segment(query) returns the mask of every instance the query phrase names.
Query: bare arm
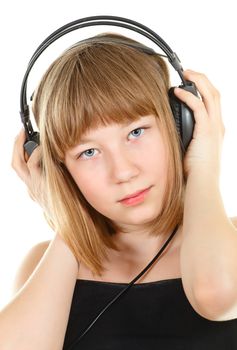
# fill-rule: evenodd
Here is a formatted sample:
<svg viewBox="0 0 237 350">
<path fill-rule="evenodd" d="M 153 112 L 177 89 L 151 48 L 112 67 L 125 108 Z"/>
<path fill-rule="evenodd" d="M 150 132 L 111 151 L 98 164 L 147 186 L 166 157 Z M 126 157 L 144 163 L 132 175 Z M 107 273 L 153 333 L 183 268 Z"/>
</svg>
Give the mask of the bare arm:
<svg viewBox="0 0 237 350">
<path fill-rule="evenodd" d="M 36 256 L 32 257 L 33 251 L 23 264 L 21 271 L 17 276 L 14 287 L 17 292 L 10 301 L 0 312 L 0 350 L 61 350 L 63 345 L 73 292 L 78 271 L 78 264 L 73 254 L 62 238 L 57 233 L 48 246 L 43 256 L 38 263 Z M 13 168 L 26 185 L 32 199 L 38 202 L 44 210 L 45 206 L 44 193 L 41 178 L 41 154 L 40 147 L 36 148 L 30 157 L 26 157 L 23 146 L 25 139 L 25 134 L 23 129 L 16 138 L 13 151 L 12 162 Z"/>
<path fill-rule="evenodd" d="M 23 286 L 27 281 L 36 268 L 46 251 L 51 241 L 45 241 L 37 244 L 32 247 L 26 255 L 22 261 L 17 271 L 13 282 L 12 289 L 12 294 L 15 295 Z"/>
<path fill-rule="evenodd" d="M 69 314 L 74 288 L 78 272 L 78 264 L 74 256 L 68 247 L 58 234 L 51 242 L 39 264 L 28 280 L 7 305 L 0 311 L 0 340 L 1 348 L 5 350 L 62 350 Z"/>
<path fill-rule="evenodd" d="M 202 98 L 198 98 L 189 92 L 179 89 L 177 96 L 193 110 L 196 123 L 194 130 L 193 137 L 184 159 L 184 168 L 187 179 L 184 202 L 183 233 L 183 238 L 181 250 L 181 266 L 183 286 L 187 296 L 195 310 L 203 316 L 211 320 L 218 321 L 237 318 L 237 230 L 227 215 L 221 194 L 219 183 L 221 171 L 221 165 L 222 147 L 225 131 L 221 113 L 220 94 L 205 75 L 190 70 L 184 72 L 184 78 L 195 83 Z"/>
<path fill-rule="evenodd" d="M 236 309 L 234 314 L 233 306 L 236 305 L 236 296 L 237 280 L 236 276 L 237 262 L 237 230 L 226 214 L 217 181 L 213 176 L 208 174 L 200 168 L 198 174 L 191 174 L 187 184 L 184 223 L 184 237 L 181 250 L 181 262 L 182 266 L 184 287 L 195 309 L 193 293 L 199 302 L 196 310 L 205 317 L 212 320 L 224 320 L 236 317 Z"/>
</svg>

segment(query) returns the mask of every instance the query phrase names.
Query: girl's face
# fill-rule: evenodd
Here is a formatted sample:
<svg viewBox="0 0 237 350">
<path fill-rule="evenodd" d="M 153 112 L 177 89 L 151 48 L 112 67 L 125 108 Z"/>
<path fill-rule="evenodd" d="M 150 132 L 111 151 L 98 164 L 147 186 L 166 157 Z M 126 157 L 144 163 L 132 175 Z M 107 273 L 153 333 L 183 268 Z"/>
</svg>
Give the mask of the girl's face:
<svg viewBox="0 0 237 350">
<path fill-rule="evenodd" d="M 85 134 L 77 145 L 66 152 L 65 159 L 65 164 L 85 198 L 96 210 L 113 221 L 130 231 L 141 229 L 142 225 L 154 219 L 160 213 L 167 177 L 167 168 L 168 162 L 167 155 L 161 133 L 158 127 L 157 120 L 153 115 L 148 115 L 128 124 L 112 124 L 108 126 L 102 126 L 97 129 L 91 130 Z M 121 202 L 121 199 L 136 192 L 148 188 L 150 188 L 146 195 L 132 204 Z"/>
</svg>

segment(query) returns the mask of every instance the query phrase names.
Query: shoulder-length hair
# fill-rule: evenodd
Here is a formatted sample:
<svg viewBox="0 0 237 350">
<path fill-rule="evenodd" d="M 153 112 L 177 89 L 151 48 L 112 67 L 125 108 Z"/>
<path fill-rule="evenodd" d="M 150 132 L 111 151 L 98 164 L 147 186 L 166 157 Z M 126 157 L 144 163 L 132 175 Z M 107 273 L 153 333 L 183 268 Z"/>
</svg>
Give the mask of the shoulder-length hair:
<svg viewBox="0 0 237 350">
<path fill-rule="evenodd" d="M 152 114 L 156 117 L 160 127 L 168 154 L 168 164 L 167 183 L 160 212 L 156 219 L 146 225 L 151 235 L 157 236 L 161 233 L 168 233 L 183 222 L 184 182 L 182 156 L 179 137 L 169 103 L 168 96 L 168 90 L 170 86 L 168 70 L 165 61 L 157 54 L 148 54 L 140 50 L 141 44 L 127 37 L 111 33 L 105 33 L 75 44 L 54 61 L 44 75 L 36 91 L 33 102 L 33 111 L 40 134 L 42 152 L 43 178 L 47 206 L 45 210 L 46 218 L 55 231 L 60 234 L 76 257 L 78 262 L 82 261 L 93 273 L 100 276 L 104 270 L 102 261 L 108 258 L 108 248 L 118 250 L 112 238 L 119 228 L 116 224 L 94 209 L 86 200 L 67 169 L 64 162 L 66 151 L 77 144 L 82 134 L 90 129 L 98 126 L 135 120 L 143 116 Z"/>
</svg>

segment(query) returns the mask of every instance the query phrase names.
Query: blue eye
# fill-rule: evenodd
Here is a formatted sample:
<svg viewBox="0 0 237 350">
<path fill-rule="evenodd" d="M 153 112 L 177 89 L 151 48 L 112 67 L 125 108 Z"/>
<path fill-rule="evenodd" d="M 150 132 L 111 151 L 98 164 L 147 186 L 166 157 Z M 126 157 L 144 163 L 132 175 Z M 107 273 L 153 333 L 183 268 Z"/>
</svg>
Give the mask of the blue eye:
<svg viewBox="0 0 237 350">
<path fill-rule="evenodd" d="M 96 149 L 93 148 L 89 149 L 85 151 L 82 152 L 82 154 L 81 152 L 77 158 L 81 158 L 83 156 L 81 155 L 88 154 L 86 155 L 90 157 L 87 158 L 85 159 L 92 158 L 93 154 L 89 154 L 87 153 L 91 151 Z"/>
<path fill-rule="evenodd" d="M 87 150 L 86 150 L 79 154 L 77 158 L 78 160 L 78 158 L 82 158 L 82 156 L 85 155 L 87 156 L 85 157 L 83 157 L 85 159 L 91 159 L 93 157 L 94 153 L 93 154 L 89 153 L 87 153 L 91 151 L 96 149 L 92 148 Z M 131 131 L 129 134 L 131 134 L 135 132 L 139 131 L 139 132 L 135 134 L 135 139 L 139 138 L 139 137 L 141 134 L 141 130 L 143 130 L 143 131 L 142 135 L 143 134 L 145 129 L 147 129 L 150 127 L 144 127 L 140 128 L 137 128 Z"/>
<path fill-rule="evenodd" d="M 138 129 L 134 129 L 134 130 L 130 132 L 130 134 L 134 132 L 135 131 L 136 132 L 140 130 L 140 131 L 145 129 L 146 128 L 136 128 Z M 136 135 L 134 136 L 139 136 L 142 134 L 140 132 Z M 138 137 L 134 137 L 136 138 Z"/>
</svg>

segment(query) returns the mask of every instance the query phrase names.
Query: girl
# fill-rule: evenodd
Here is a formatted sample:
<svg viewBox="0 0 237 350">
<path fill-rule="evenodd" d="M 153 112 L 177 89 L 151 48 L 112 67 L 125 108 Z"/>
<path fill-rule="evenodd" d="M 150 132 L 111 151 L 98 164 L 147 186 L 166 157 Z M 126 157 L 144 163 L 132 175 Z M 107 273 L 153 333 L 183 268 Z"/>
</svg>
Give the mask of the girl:
<svg viewBox="0 0 237 350">
<path fill-rule="evenodd" d="M 3 349 L 16 350 L 41 349 L 154 349 L 237 349 L 237 220 L 228 218 L 225 212 L 219 188 L 220 164 L 224 130 L 220 109 L 220 95 L 204 74 L 188 70 L 184 72 L 184 78 L 195 83 L 202 99 L 176 87 L 174 95 L 193 110 L 196 123 L 192 140 L 183 160 L 180 141 L 168 99 L 169 77 L 165 61 L 157 54 L 150 55 L 139 49 L 142 45 L 124 36 L 107 33 L 76 44 L 61 55 L 47 70 L 34 94 L 33 111 L 40 132 L 41 144 L 27 160 L 22 147 L 26 138 L 22 130 L 15 142 L 12 165 L 27 186 L 32 197 L 40 203 L 48 221 L 55 231 L 55 239 L 33 248 L 21 266 L 16 279 L 16 295 L 0 313 L 0 341 Z M 132 286 L 128 285 L 158 253 L 159 257 Z M 102 309 L 126 287 L 131 287 L 101 315 Z M 92 324 L 100 313 L 97 323 Z"/>
</svg>

